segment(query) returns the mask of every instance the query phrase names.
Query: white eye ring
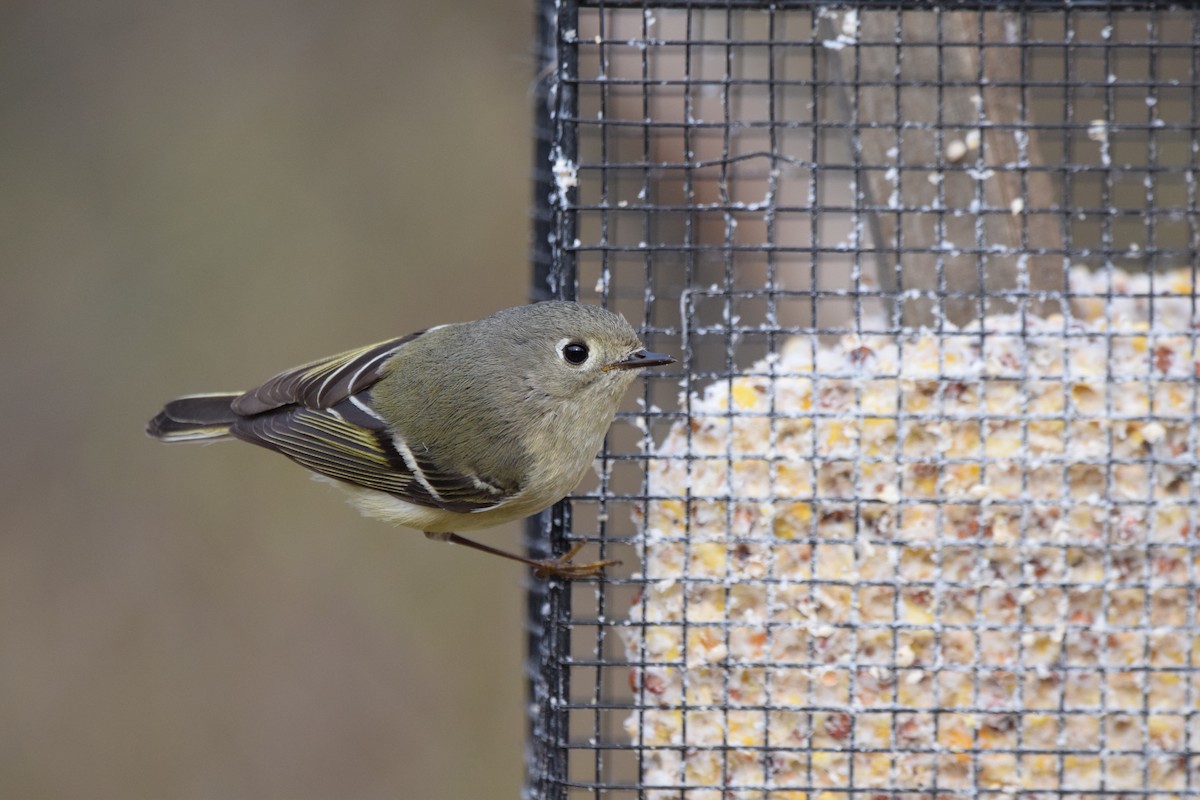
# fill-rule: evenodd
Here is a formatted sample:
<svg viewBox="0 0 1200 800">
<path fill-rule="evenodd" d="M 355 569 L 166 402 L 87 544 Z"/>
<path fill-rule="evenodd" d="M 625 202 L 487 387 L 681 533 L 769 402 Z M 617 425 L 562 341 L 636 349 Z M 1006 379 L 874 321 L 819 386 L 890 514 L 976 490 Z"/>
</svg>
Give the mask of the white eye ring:
<svg viewBox="0 0 1200 800">
<path fill-rule="evenodd" d="M 569 365 L 577 367 L 586 363 L 590 357 L 590 349 L 586 343 L 577 339 L 565 339 L 559 343 L 557 348 L 561 358 Z"/>
</svg>

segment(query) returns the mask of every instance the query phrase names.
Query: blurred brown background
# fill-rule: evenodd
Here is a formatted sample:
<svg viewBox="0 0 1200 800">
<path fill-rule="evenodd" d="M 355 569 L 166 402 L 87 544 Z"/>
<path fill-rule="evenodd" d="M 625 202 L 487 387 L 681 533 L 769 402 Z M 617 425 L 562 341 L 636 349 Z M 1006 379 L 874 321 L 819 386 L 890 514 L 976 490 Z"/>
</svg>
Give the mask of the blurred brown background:
<svg viewBox="0 0 1200 800">
<path fill-rule="evenodd" d="M 444 321 L 472 318 L 527 299 L 533 12 L 528 3 L 268 3 L 6 3 L 0 11 L 0 360 L 3 371 L 0 531 L 0 798 L 418 798 L 517 797 L 523 765 L 523 570 L 357 516 L 336 492 L 279 457 L 246 445 L 164 446 L 144 438 L 141 428 L 162 402 L 184 392 L 243 388 L 295 363 Z M 517 546 L 516 527 L 489 536 L 494 544 Z"/>
</svg>

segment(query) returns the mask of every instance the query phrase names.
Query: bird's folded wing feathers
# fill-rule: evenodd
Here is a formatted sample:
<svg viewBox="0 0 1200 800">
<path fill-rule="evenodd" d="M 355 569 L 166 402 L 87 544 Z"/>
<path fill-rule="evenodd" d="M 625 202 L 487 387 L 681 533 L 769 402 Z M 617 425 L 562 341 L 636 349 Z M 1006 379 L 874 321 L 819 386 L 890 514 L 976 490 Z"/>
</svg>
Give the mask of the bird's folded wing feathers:
<svg viewBox="0 0 1200 800">
<path fill-rule="evenodd" d="M 245 416 L 256 414 L 294 404 L 313 409 L 329 408 L 372 385 L 382 377 L 381 367 L 404 344 L 420 336 L 423 332 L 418 333 L 349 351 L 284 371 L 259 386 L 244 393 L 232 403 L 234 413 Z"/>
<path fill-rule="evenodd" d="M 520 486 L 503 486 L 497 481 L 480 476 L 440 469 L 421 453 L 409 451 L 412 461 L 421 477 L 422 483 L 439 498 L 439 505 L 446 509 L 461 512 L 481 511 L 500 506 L 519 492 Z"/>
<path fill-rule="evenodd" d="M 229 429 L 232 436 L 277 451 L 313 471 L 344 482 L 389 494 L 411 503 L 463 513 L 486 510 L 503 504 L 519 491 L 519 487 L 500 486 L 489 478 L 440 469 L 423 446 L 414 448 L 391 434 L 383 420 L 370 409 L 366 391 L 383 376 L 381 367 L 403 344 L 421 334 L 415 334 L 342 354 L 287 371 L 236 398 L 232 408 L 239 416 Z"/>
</svg>

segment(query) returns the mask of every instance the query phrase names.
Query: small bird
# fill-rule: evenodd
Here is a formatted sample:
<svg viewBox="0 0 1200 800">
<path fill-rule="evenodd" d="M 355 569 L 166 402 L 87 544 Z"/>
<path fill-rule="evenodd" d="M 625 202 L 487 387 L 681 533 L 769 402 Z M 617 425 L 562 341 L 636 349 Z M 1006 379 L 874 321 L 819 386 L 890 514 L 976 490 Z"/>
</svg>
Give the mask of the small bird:
<svg viewBox="0 0 1200 800">
<path fill-rule="evenodd" d="M 565 497 L 579 482 L 600 449 L 624 393 L 640 369 L 674 363 L 672 356 L 646 351 L 626 319 L 604 308 L 565 301 L 549 301 L 503 310 L 478 321 L 443 325 L 313 362 L 285 371 L 247 392 L 188 395 L 169 402 L 146 426 L 148 436 L 167 442 L 237 439 L 272 449 L 347 490 L 361 513 L 422 531 L 430 538 L 460 544 L 531 565 L 539 576 L 583 577 L 618 562 L 570 563 L 582 544 L 555 560 L 533 560 L 464 538 L 456 532 L 477 530 L 535 514 Z"/>
</svg>

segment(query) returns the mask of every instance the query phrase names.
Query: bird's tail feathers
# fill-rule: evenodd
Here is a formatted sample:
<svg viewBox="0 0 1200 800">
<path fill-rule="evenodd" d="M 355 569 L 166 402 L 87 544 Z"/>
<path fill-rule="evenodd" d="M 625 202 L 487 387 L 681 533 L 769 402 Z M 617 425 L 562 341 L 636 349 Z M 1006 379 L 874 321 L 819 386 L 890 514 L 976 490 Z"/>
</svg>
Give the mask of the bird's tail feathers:
<svg viewBox="0 0 1200 800">
<path fill-rule="evenodd" d="M 231 407 L 232 402 L 242 393 L 214 393 L 184 396 L 169 402 L 164 407 L 146 426 L 146 433 L 153 438 L 166 442 L 215 440 L 230 438 L 229 427 L 237 418 Z"/>
</svg>

